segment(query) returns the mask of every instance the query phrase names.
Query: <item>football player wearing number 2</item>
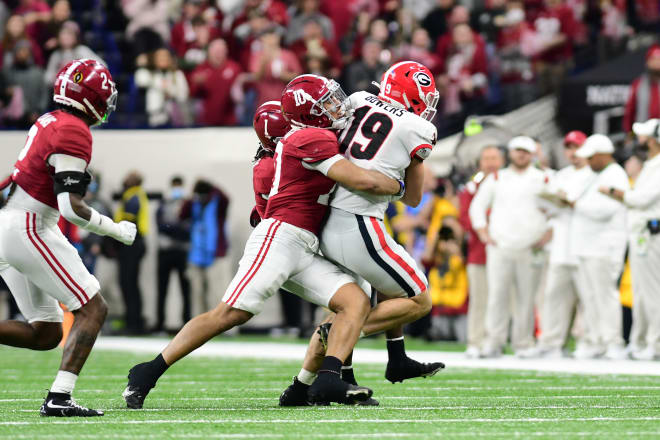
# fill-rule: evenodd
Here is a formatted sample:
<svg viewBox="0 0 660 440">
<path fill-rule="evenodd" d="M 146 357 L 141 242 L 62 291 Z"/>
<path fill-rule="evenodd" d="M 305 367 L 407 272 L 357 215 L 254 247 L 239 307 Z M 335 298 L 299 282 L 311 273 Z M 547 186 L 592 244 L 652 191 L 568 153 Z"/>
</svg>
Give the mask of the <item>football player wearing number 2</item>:
<svg viewBox="0 0 660 440">
<path fill-rule="evenodd" d="M 366 280 L 379 294 L 379 299 L 385 299 L 372 310 L 363 329 L 364 336 L 386 331 L 389 362 L 384 376 L 393 383 L 411 378 L 432 376 L 445 367 L 442 363 L 421 363 L 407 357 L 404 347 L 402 325 L 416 320 L 428 314 L 432 306 L 426 277 L 406 250 L 388 235 L 382 221 L 389 199 L 339 186 L 331 201 L 331 212 L 322 234 L 320 247 L 324 257 Z M 419 62 L 404 61 L 391 66 L 383 75 L 378 96 L 365 91 L 357 92 L 349 96 L 349 107 L 355 110 L 353 116 L 340 135 L 341 148 L 347 159 L 362 168 L 379 171 L 395 179 L 405 178 L 406 193 L 400 201 L 415 207 L 421 201 L 424 173 L 422 163 L 429 155 L 436 140 L 436 130 L 431 122 L 439 96 L 431 72 Z M 320 366 L 319 354 L 324 353 L 318 339 L 312 339 L 302 370 L 282 395 L 279 404 L 290 406 L 307 404 L 305 400 L 297 397 L 306 386 L 298 380 L 300 376 L 313 377 Z"/>
<path fill-rule="evenodd" d="M 137 226 L 128 222 L 117 223 L 86 205 L 83 199 L 91 177 L 86 171 L 92 155 L 92 137 L 89 127 L 104 122 L 115 107 L 117 92 L 108 69 L 95 60 L 81 59 L 70 62 L 58 73 L 54 86 L 54 100 L 60 109 L 41 116 L 28 132 L 27 142 L 19 155 L 12 175 L 0 184 L 1 189 L 11 184 L 9 200 L 0 213 L 0 274 L 8 286 L 27 322 L 0 321 L 0 344 L 37 350 L 47 350 L 57 347 L 62 337 L 63 313 L 58 303 L 63 303 L 74 316 L 74 322 L 64 347 L 60 368 L 40 411 L 42 416 L 102 416 L 103 412 L 79 406 L 71 397 L 77 378 L 93 346 L 107 313 L 107 306 L 99 291 L 100 285 L 96 278 L 87 271 L 76 250 L 67 240 L 57 226 L 60 214 L 76 225 L 93 233 L 110 236 L 127 245 L 134 241 Z"/>
<path fill-rule="evenodd" d="M 308 280 L 324 281 L 319 289 L 303 289 L 299 294 L 307 300 L 337 312 L 328 338 L 328 347 L 316 380 L 309 390 L 309 400 L 320 402 L 369 399 L 373 393 L 370 389 L 349 384 L 341 380 L 340 371 L 342 364 L 354 347 L 370 308 L 369 298 L 352 277 L 318 255 L 319 234 L 328 209 L 329 195 L 337 183 L 362 191 L 389 197 L 404 195 L 404 183 L 376 171 L 368 171 L 353 164 L 341 155 L 335 134 L 328 130 L 344 128 L 348 117 L 345 105 L 346 96 L 336 82 L 314 75 L 300 75 L 287 85 L 281 99 L 282 112 L 292 128 L 278 144 L 275 153 L 275 174 L 263 219 L 256 227 L 248 240 L 238 271 L 226 291 L 222 301 L 216 308 L 189 321 L 155 360 L 134 366 L 129 373 L 129 383 L 123 394 L 129 408 L 141 408 L 148 393 L 168 367 L 213 337 L 247 321 L 262 310 L 265 300 L 276 293 L 289 278 L 302 276 Z"/>
</svg>

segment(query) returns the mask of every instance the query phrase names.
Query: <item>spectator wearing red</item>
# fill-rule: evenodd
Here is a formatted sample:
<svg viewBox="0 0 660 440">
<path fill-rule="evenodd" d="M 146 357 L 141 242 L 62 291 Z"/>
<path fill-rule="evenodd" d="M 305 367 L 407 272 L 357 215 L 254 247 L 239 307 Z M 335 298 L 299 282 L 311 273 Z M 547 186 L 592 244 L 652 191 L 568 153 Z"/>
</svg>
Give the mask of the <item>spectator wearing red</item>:
<svg viewBox="0 0 660 440">
<path fill-rule="evenodd" d="M 214 39 L 220 37 L 220 31 L 208 22 L 200 15 L 192 18 L 192 28 L 195 39 L 186 50 L 179 66 L 185 71 L 189 72 L 206 60 L 207 49 L 210 42 Z"/>
<path fill-rule="evenodd" d="M 262 16 L 272 23 L 276 24 L 283 27 L 288 27 L 289 19 L 286 6 L 284 3 L 278 0 L 246 0 L 243 11 L 233 20 L 231 27 L 231 32 L 234 33 L 238 28 L 247 24 L 253 16 Z"/>
<path fill-rule="evenodd" d="M 377 0 L 343 0 L 341 1 L 322 1 L 320 7 L 320 12 L 331 19 L 333 24 L 334 32 L 337 42 L 351 30 L 351 26 L 355 24 L 356 20 L 360 14 L 364 13 L 366 16 L 375 17 L 378 12 L 378 4 Z"/>
<path fill-rule="evenodd" d="M 478 235 L 472 226 L 469 214 L 469 208 L 481 182 L 490 174 L 498 171 L 504 164 L 504 158 L 502 153 L 496 146 L 487 146 L 481 150 L 479 162 L 479 170 L 458 194 L 459 202 L 459 222 L 467 236 L 467 270 L 469 290 L 469 298 L 467 332 L 467 346 L 466 355 L 476 358 L 479 354 L 479 350 L 485 339 L 485 329 L 484 325 L 488 295 L 488 288 L 486 270 L 486 245 L 480 241 Z"/>
<path fill-rule="evenodd" d="M 342 64 L 342 59 L 341 54 L 336 44 L 324 37 L 323 28 L 321 24 L 316 17 L 309 17 L 303 26 L 303 38 L 291 46 L 291 50 L 297 55 L 301 65 L 306 72 L 315 73 L 334 78 L 338 78 L 341 72 Z"/>
<path fill-rule="evenodd" d="M 453 28 L 460 24 L 469 24 L 469 12 L 467 8 L 459 5 L 454 7 L 448 19 L 449 27 L 448 31 L 441 35 L 436 42 L 436 48 L 435 52 L 440 60 L 446 60 L 454 44 L 454 39 Z M 473 43 L 477 46 L 479 51 L 485 51 L 485 42 L 481 36 L 470 28 L 472 35 Z"/>
<path fill-rule="evenodd" d="M 260 36 L 258 48 L 251 54 L 249 64 L 249 71 L 254 75 L 255 87 L 257 94 L 257 106 L 266 101 L 279 100 L 282 92 L 287 83 L 303 72 L 297 57 L 293 52 L 282 48 L 280 44 L 281 36 L 279 28 L 275 27 L 271 27 Z"/>
<path fill-rule="evenodd" d="M 33 60 L 36 64 L 43 67 L 45 63 L 41 49 L 35 41 L 27 35 L 25 20 L 21 15 L 12 15 L 7 22 L 0 49 L 0 67 L 6 64 L 9 65 L 13 62 L 13 58 L 14 46 L 18 41 L 27 40 L 30 42 L 32 52 Z"/>
<path fill-rule="evenodd" d="M 536 74 L 539 80 L 539 90 L 542 95 L 556 92 L 559 88 L 561 82 L 567 71 L 572 67 L 573 55 L 573 45 L 578 28 L 573 11 L 563 0 L 545 0 L 545 7 L 534 21 L 534 26 L 540 46 L 535 63 Z"/>
<path fill-rule="evenodd" d="M 335 39 L 334 26 L 331 20 L 326 16 L 320 12 L 320 0 L 298 0 L 296 8 L 294 13 L 287 28 L 287 32 L 285 40 L 287 44 L 291 44 L 303 38 L 304 38 L 304 27 L 309 20 L 312 19 L 319 23 L 322 29 L 323 38 L 334 43 Z"/>
<path fill-rule="evenodd" d="M 444 59 L 444 64 L 441 69 L 443 73 L 439 80 L 444 92 L 444 115 L 471 114 L 481 102 L 482 103 L 487 90 L 488 74 L 488 64 L 485 46 L 477 41 L 477 36 L 467 24 L 458 24 L 453 27 L 452 34 L 452 44 L 448 47 L 447 55 Z"/>
<path fill-rule="evenodd" d="M 497 39 L 497 45 L 499 78 L 504 102 L 506 110 L 513 110 L 532 101 L 536 96 L 536 86 L 532 60 L 536 49 L 536 34 L 532 27 L 525 19 L 524 4 L 522 0 L 508 1 L 506 14 L 499 19 L 500 29 Z"/>
<path fill-rule="evenodd" d="M 410 43 L 402 44 L 397 51 L 397 58 L 400 60 L 409 60 L 418 62 L 424 65 L 435 75 L 442 73 L 440 70 L 442 63 L 434 53 L 430 50 L 431 46 L 431 40 L 426 29 L 422 28 L 416 28 L 411 35 Z"/>
<path fill-rule="evenodd" d="M 631 29 L 627 26 L 625 10 L 617 7 L 616 2 L 609 0 L 600 0 L 601 20 L 601 28 L 598 40 L 598 45 L 599 61 L 602 62 L 615 57 L 625 52 L 626 48 L 627 38 L 631 33 Z"/>
<path fill-rule="evenodd" d="M 191 48 L 195 43 L 197 36 L 193 29 L 193 19 L 201 14 L 205 0 L 185 0 L 182 9 L 182 15 L 180 20 L 173 25 L 171 32 L 171 37 L 170 44 L 176 56 L 180 58 L 183 58 L 187 50 Z"/>
<path fill-rule="evenodd" d="M 646 72 L 640 77 L 634 80 L 631 86 L 628 100 L 625 107 L 625 111 L 623 121 L 623 130 L 630 133 L 634 122 L 644 122 L 653 118 L 660 118 L 660 45 L 657 44 L 650 47 L 646 56 Z"/>
<path fill-rule="evenodd" d="M 46 59 L 57 47 L 57 37 L 62 26 L 65 22 L 71 19 L 71 8 L 68 0 L 58 0 L 53 4 L 51 18 L 45 25 L 44 32 L 39 37 L 38 43 L 44 48 L 46 55 Z"/>
<path fill-rule="evenodd" d="M 197 118 L 197 124 L 211 126 L 231 126 L 236 125 L 235 104 L 231 91 L 236 79 L 241 72 L 240 64 L 228 58 L 228 50 L 226 42 L 221 39 L 215 39 L 208 46 L 208 59 L 194 70 L 191 76 L 191 95 L 202 99 L 202 110 Z"/>
<path fill-rule="evenodd" d="M 20 0 L 18 6 L 14 9 L 13 13 L 24 17 L 27 28 L 26 27 L 28 35 L 34 40 L 40 42 L 40 36 L 44 31 L 47 23 L 51 18 L 51 9 L 48 3 L 43 0 Z"/>
</svg>

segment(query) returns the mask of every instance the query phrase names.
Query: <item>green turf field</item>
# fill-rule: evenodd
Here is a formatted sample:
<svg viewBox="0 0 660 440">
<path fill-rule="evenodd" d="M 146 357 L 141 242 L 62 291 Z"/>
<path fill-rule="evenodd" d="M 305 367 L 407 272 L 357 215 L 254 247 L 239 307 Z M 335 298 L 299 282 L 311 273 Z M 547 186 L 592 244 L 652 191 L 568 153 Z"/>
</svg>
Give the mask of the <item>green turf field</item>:
<svg viewBox="0 0 660 440">
<path fill-rule="evenodd" d="M 588 376 L 518 371 L 497 371 L 449 368 L 433 378 L 413 380 L 391 386 L 382 376 L 384 367 L 376 365 L 356 365 L 356 376 L 362 384 L 372 387 L 381 404 L 378 408 L 345 407 L 280 409 L 277 405 L 278 396 L 299 368 L 299 363 L 250 360 L 223 360 L 212 358 L 187 358 L 170 369 L 150 395 L 142 411 L 126 410 L 121 396 L 128 368 L 146 356 L 97 351 L 93 353 L 77 386 L 75 396 L 81 404 L 106 410 L 106 417 L 91 419 L 43 419 L 37 412 L 59 363 L 60 351 L 41 353 L 0 347 L 0 439 L 163 439 L 167 438 L 210 439 L 331 439 L 335 438 L 376 439 L 405 438 L 414 439 L 485 438 L 660 438 L 660 385 L 658 378 L 637 376 Z"/>
</svg>

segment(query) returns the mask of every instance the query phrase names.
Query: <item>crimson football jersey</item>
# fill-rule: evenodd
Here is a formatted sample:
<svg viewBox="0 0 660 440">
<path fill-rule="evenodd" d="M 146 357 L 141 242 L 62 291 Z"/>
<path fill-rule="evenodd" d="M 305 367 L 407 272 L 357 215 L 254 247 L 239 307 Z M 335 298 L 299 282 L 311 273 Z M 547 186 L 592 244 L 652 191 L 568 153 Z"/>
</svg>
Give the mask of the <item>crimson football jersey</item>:
<svg viewBox="0 0 660 440">
<path fill-rule="evenodd" d="M 54 154 L 64 154 L 80 158 L 89 164 L 92 153 L 92 137 L 89 127 L 81 119 L 66 112 L 59 110 L 41 116 L 29 130 L 26 144 L 19 154 L 11 180 L 17 184 L 33 198 L 53 208 L 58 209 L 57 199 L 53 187 L 54 168 L 48 164 L 49 157 Z"/>
<path fill-rule="evenodd" d="M 273 157 L 267 156 L 263 156 L 253 165 L 253 187 L 255 195 L 256 209 L 260 217 L 264 218 L 265 212 L 275 173 L 275 162 Z"/>
<path fill-rule="evenodd" d="M 305 128 L 289 132 L 277 145 L 275 157 L 275 175 L 267 206 L 265 218 L 274 218 L 286 223 L 299 227 L 318 235 L 327 212 L 330 194 L 335 185 L 334 181 L 318 171 L 304 166 L 305 163 L 311 164 L 331 158 L 339 153 L 339 146 L 335 135 L 330 131 L 318 128 Z"/>
</svg>

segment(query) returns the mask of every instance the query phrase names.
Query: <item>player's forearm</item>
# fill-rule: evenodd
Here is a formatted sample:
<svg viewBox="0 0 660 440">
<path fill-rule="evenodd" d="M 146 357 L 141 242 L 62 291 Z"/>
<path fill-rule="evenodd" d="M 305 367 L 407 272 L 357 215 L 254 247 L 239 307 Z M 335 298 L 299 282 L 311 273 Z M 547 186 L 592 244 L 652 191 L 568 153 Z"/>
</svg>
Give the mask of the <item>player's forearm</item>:
<svg viewBox="0 0 660 440">
<path fill-rule="evenodd" d="M 403 203 L 409 206 L 414 207 L 418 206 L 421 201 L 423 193 L 424 171 L 423 163 L 418 159 L 414 158 L 408 168 L 407 167 L 405 178 L 406 192 L 401 199 Z"/>
<path fill-rule="evenodd" d="M 377 195 L 393 195 L 397 194 L 402 190 L 399 181 L 390 178 L 379 172 L 372 170 L 363 170 L 362 176 L 356 176 L 353 189 L 370 193 Z"/>
</svg>

